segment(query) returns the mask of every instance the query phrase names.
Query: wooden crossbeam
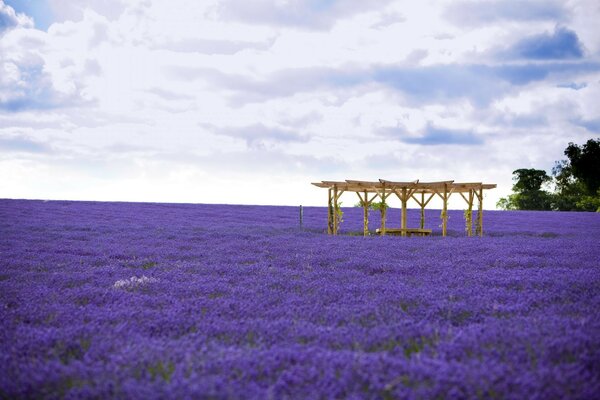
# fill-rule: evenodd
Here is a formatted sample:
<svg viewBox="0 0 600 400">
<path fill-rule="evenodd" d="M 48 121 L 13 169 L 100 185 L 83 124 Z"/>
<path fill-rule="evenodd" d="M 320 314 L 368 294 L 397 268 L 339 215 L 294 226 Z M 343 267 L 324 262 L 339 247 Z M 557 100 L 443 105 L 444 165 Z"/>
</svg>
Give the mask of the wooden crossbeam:
<svg viewBox="0 0 600 400">
<path fill-rule="evenodd" d="M 382 184 L 378 181 L 369 181 L 349 180 L 344 181 L 352 186 L 356 186 L 366 188 L 376 188 L 380 186 Z"/>
<path fill-rule="evenodd" d="M 385 191 L 385 189 L 381 189 L 383 190 L 378 190 L 377 192 L 379 196 L 382 200 L 384 200 L 392 194 L 393 194 L 393 191 Z"/>
<path fill-rule="evenodd" d="M 416 187 L 419 181 L 418 179 L 413 181 L 406 181 L 402 182 L 379 179 L 380 183 L 385 185 L 391 189 L 399 189 L 403 188 Z"/>
<path fill-rule="evenodd" d="M 435 195 L 433 192 L 426 201 L 425 200 L 424 207 L 427 206 L 427 205 Z"/>
<path fill-rule="evenodd" d="M 361 206 L 363 203 L 363 199 L 360 193 L 361 192 L 355 192 L 358 197 L 359 197 L 360 202 Z"/>
<path fill-rule="evenodd" d="M 423 236 L 428 236 L 433 232 L 429 229 L 413 228 L 397 229 L 399 228 L 391 228 L 387 230 L 391 234 L 398 234 L 410 236 L 414 235 Z M 383 232 L 378 229 L 376 231 L 377 234 L 382 234 Z"/>
<path fill-rule="evenodd" d="M 408 201 L 416 191 L 416 188 L 414 188 L 409 190 L 408 189 L 407 200 Z"/>
<path fill-rule="evenodd" d="M 423 203 L 420 201 L 419 201 L 417 197 L 416 198 L 414 194 L 410 197 L 421 207 L 423 207 Z M 422 194 L 423 197 L 424 195 L 424 193 L 420 193 Z"/>
<path fill-rule="evenodd" d="M 435 188 L 442 189 L 446 185 L 450 185 L 455 181 L 451 180 L 447 180 L 449 181 L 426 182 L 420 182 L 420 180 L 416 186 L 420 189 L 431 189 Z"/>
<path fill-rule="evenodd" d="M 321 184 L 327 185 L 331 187 L 335 186 L 339 186 L 338 187 L 348 184 L 344 181 L 321 181 Z"/>
<path fill-rule="evenodd" d="M 451 188 L 449 191 L 446 187 L 441 193 L 438 191 L 434 191 L 434 194 L 437 194 L 443 201 L 447 201 L 452 193 L 454 193 L 454 192 Z"/>
<path fill-rule="evenodd" d="M 423 207 L 427 205 L 431 199 L 435 196 L 435 193 L 431 193 L 423 191 L 416 191 L 411 196 L 419 206 Z M 417 194 L 421 194 L 422 196 L 422 200 L 419 200 L 415 195 Z M 430 194 L 429 198 L 425 201 L 425 194 Z"/>
</svg>

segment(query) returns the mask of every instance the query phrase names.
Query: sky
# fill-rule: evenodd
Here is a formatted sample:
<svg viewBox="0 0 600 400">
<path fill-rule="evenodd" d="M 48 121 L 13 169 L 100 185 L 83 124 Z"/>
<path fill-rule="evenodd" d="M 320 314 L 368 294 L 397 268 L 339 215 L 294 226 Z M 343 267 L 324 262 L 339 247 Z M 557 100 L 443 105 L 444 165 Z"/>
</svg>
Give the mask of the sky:
<svg viewBox="0 0 600 400">
<path fill-rule="evenodd" d="M 513 170 L 526 167 L 550 171 L 570 141 L 579 144 L 600 136 L 600 3 L 596 0 L 566 1 L 536 1 L 246 0 L 157 1 L 143 0 L 0 0 L 0 198 L 294 205 L 326 205 L 327 192 L 309 184 L 320 180 L 412 180 L 498 183 L 498 188 L 487 192 L 483 208 L 494 209 L 497 200 L 511 192 Z M 450 208 L 465 208 L 464 200 L 454 195 Z M 359 200 L 351 196 L 341 201 L 350 206 Z"/>
</svg>

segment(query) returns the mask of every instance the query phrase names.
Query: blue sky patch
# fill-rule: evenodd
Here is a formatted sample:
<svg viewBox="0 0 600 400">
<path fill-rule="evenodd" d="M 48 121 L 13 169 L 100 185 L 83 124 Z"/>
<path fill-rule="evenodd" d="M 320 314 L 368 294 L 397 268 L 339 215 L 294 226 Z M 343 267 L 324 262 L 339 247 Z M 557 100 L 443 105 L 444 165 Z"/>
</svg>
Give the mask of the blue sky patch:
<svg viewBox="0 0 600 400">
<path fill-rule="evenodd" d="M 600 133 L 600 118 L 591 119 L 575 118 L 577 119 L 572 119 L 571 122 L 588 130 L 588 131 L 596 133 Z"/>
<path fill-rule="evenodd" d="M 476 1 L 469 0 L 467 1 L 453 1 L 446 11 L 445 14 L 448 19 L 459 26 L 469 25 L 474 26 L 482 25 L 504 21 L 562 21 L 566 17 L 568 13 L 559 0 L 511 0 L 513 1 L 499 0 Z"/>
<path fill-rule="evenodd" d="M 0 152 L 16 152 L 39 153 L 44 153 L 50 150 L 48 146 L 39 142 L 30 139 L 25 137 L 0 137 Z"/>
<path fill-rule="evenodd" d="M 18 13 L 23 13 L 33 18 L 35 27 L 45 31 L 54 21 L 54 13 L 46 0 L 4 0 L 5 4 L 9 5 Z"/>
<path fill-rule="evenodd" d="M 478 145 L 483 144 L 483 139 L 472 131 L 452 130 L 453 129 L 440 128 L 428 125 L 424 135 L 417 137 L 404 137 L 399 139 L 406 143 L 426 145 Z"/>
<path fill-rule="evenodd" d="M 557 87 L 560 88 L 566 88 L 576 90 L 580 90 L 587 87 L 587 83 L 583 82 L 582 83 L 570 82 L 571 83 L 566 83 L 558 84 Z"/>
<path fill-rule="evenodd" d="M 546 33 L 528 37 L 514 44 L 504 55 L 510 57 L 537 60 L 548 60 L 577 59 L 582 58 L 584 54 L 583 46 L 575 32 L 565 28 L 558 28 L 551 34 Z"/>
<path fill-rule="evenodd" d="M 382 136 L 396 139 L 404 143 L 412 144 L 416 144 L 428 146 L 445 145 L 479 145 L 484 143 L 483 139 L 471 130 L 458 130 L 439 127 L 428 123 L 421 135 L 413 135 L 409 134 L 407 129 L 401 126 L 397 127 L 380 128 L 377 133 Z"/>
</svg>

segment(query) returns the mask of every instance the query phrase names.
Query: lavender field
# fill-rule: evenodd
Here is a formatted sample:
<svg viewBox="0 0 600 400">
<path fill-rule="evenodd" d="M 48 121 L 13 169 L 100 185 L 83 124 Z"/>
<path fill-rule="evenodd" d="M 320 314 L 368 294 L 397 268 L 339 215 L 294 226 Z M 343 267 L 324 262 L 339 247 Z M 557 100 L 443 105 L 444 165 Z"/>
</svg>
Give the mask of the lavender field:
<svg viewBox="0 0 600 400">
<path fill-rule="evenodd" d="M 0 398 L 373 398 L 470 398 L 593 399 L 600 393 L 600 213 L 485 212 L 483 237 L 465 238 L 462 210 L 450 211 L 449 237 L 440 237 L 439 210 L 428 211 L 426 227 L 435 230 L 432 238 L 362 237 L 362 209 L 346 208 L 340 237 L 326 236 L 326 208 L 304 208 L 304 226 L 299 228 L 297 207 L 285 207 L 0 200 Z M 399 210 L 391 210 L 387 227 L 399 226 Z M 409 209 L 409 226 L 418 226 L 418 211 Z M 371 219 L 373 231 L 379 222 L 374 212 Z"/>
</svg>

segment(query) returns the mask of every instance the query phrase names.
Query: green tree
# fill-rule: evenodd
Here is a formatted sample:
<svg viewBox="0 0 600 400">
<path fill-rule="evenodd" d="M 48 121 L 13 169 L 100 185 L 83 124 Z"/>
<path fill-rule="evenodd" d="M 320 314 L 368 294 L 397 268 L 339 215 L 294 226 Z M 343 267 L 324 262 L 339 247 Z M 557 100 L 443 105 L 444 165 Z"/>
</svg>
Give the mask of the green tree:
<svg viewBox="0 0 600 400">
<path fill-rule="evenodd" d="M 551 178 L 545 171 L 534 169 L 518 169 L 513 172 L 513 180 L 515 182 L 512 188 L 514 193 L 505 198 L 500 199 L 497 203 L 497 207 L 505 209 L 528 210 L 551 210 L 553 197 L 548 191 L 542 189 L 542 185 L 550 182 Z"/>
<path fill-rule="evenodd" d="M 518 169 L 513 172 L 513 193 L 497 202 L 497 207 L 509 210 L 519 209 L 524 210 L 547 210 L 551 209 L 563 211 L 595 211 L 600 212 L 600 138 L 598 139 L 590 139 L 581 146 L 570 142 L 564 152 L 568 160 L 557 161 L 552 171 L 554 187 L 554 194 L 541 189 L 543 185 L 548 183 L 551 179 L 544 170 L 528 169 Z"/>
<path fill-rule="evenodd" d="M 568 159 L 557 162 L 552 172 L 554 176 L 556 191 L 554 198 L 554 208 L 563 211 L 600 211 L 600 139 L 590 139 L 582 147 L 570 142 L 564 152 Z"/>
<path fill-rule="evenodd" d="M 515 194 L 512 194 L 504 198 L 500 198 L 496 203 L 496 207 L 505 210 L 515 210 L 516 208 Z"/>
<path fill-rule="evenodd" d="M 574 211 L 579 210 L 577 203 L 586 193 L 586 189 L 582 182 L 578 181 L 573 175 L 571 166 L 569 162 L 565 160 L 557 161 L 552 171 L 552 175 L 554 176 L 555 192 L 553 204 L 553 208 L 560 211 Z"/>
<path fill-rule="evenodd" d="M 600 139 L 589 139 L 582 147 L 570 142 L 568 146 L 565 150 L 564 154 L 569 158 L 569 162 L 571 167 L 573 176 L 584 184 L 588 195 L 595 196 L 600 188 Z"/>
</svg>

